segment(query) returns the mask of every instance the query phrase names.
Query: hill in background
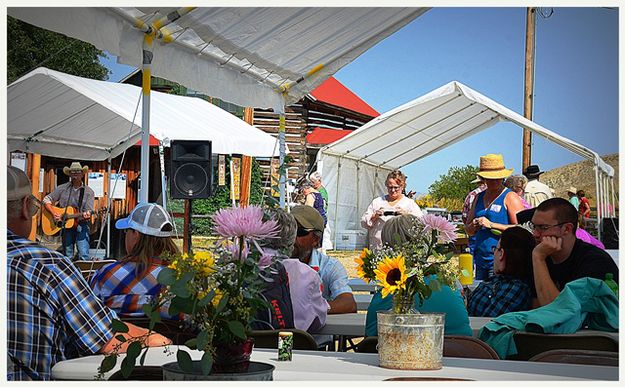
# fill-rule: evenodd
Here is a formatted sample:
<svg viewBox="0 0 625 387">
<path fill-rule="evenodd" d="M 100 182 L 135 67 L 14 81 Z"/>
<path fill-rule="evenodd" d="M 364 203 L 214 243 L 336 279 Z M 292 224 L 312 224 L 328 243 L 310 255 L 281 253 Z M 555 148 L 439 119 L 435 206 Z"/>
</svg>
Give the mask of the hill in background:
<svg viewBox="0 0 625 387">
<path fill-rule="evenodd" d="M 568 198 L 567 193 L 567 189 L 571 186 L 584 190 L 592 206 L 596 207 L 596 197 L 594 163 L 590 160 L 581 161 L 569 164 L 547 171 L 540 176 L 540 181 L 548 185 L 555 190 L 555 195 L 559 197 Z M 601 157 L 606 163 L 613 167 L 615 171 L 614 180 L 614 186 L 617 203 L 619 195 L 619 160 L 618 153 L 602 156 Z"/>
</svg>

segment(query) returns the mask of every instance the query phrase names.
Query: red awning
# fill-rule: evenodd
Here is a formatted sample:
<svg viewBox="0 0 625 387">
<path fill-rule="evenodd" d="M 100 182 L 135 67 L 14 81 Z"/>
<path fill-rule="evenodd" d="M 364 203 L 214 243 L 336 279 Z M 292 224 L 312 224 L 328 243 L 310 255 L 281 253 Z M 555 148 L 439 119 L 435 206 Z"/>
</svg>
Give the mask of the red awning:
<svg viewBox="0 0 625 387">
<path fill-rule="evenodd" d="M 326 145 L 338 140 L 349 134 L 353 132 L 352 130 L 342 130 L 322 128 L 317 127 L 310 133 L 306 136 L 306 140 L 308 144 L 313 144 Z"/>
<path fill-rule="evenodd" d="M 154 137 L 155 136 L 150 135 L 149 140 L 149 146 L 158 146 L 159 144 L 159 140 Z M 137 146 L 141 146 L 141 140 L 140 140 L 134 145 Z"/>
<path fill-rule="evenodd" d="M 315 99 L 340 107 L 373 117 L 381 115 L 374 109 L 354 93 L 333 77 L 330 77 L 310 93 Z"/>
</svg>

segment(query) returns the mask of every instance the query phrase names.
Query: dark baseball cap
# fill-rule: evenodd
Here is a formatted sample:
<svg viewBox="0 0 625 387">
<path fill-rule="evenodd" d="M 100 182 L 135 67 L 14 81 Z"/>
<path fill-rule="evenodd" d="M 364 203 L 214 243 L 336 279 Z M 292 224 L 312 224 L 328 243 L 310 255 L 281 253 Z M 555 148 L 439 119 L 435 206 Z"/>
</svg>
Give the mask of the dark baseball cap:
<svg viewBox="0 0 625 387">
<path fill-rule="evenodd" d="M 299 226 L 311 230 L 316 230 L 322 232 L 324 231 L 324 221 L 322 217 L 317 210 L 310 206 L 304 205 L 299 205 L 292 208 L 291 213 L 295 218 Z"/>
</svg>

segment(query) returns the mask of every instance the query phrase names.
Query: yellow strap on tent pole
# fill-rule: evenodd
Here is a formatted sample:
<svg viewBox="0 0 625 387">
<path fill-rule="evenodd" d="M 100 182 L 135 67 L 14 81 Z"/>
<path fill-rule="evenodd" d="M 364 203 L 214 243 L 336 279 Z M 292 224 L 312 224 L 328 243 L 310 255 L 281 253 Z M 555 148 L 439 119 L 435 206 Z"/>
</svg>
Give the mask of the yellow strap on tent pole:
<svg viewBox="0 0 625 387">
<path fill-rule="evenodd" d="M 319 71 L 324 67 L 324 64 L 318 64 L 306 73 L 306 74 L 295 81 L 285 85 L 280 86 L 280 92 L 284 94 L 287 93 L 290 88 L 296 84 L 301 83 L 304 79 L 308 78 Z"/>
</svg>

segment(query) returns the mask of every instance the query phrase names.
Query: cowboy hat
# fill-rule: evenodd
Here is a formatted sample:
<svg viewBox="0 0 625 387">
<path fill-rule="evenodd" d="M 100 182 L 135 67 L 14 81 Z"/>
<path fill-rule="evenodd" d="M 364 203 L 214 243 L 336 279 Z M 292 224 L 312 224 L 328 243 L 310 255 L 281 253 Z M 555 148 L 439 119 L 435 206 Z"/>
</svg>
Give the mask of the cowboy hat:
<svg viewBox="0 0 625 387">
<path fill-rule="evenodd" d="M 505 178 L 509 176 L 513 173 L 513 169 L 506 169 L 504 163 L 502 154 L 489 154 L 480 157 L 480 169 L 477 175 L 485 179 L 501 179 Z"/>
<path fill-rule="evenodd" d="M 567 191 L 567 192 L 575 194 L 577 193 L 577 189 L 575 187 L 571 186 L 570 186 Z"/>
<path fill-rule="evenodd" d="M 538 165 L 529 165 L 525 170 L 523 173 L 528 179 L 533 179 L 537 177 L 544 172 L 540 170 Z"/>
<path fill-rule="evenodd" d="M 72 162 L 70 166 L 69 167 L 65 167 L 63 168 L 63 172 L 64 174 L 69 176 L 71 172 L 74 172 L 79 171 L 84 174 L 88 172 L 89 168 L 88 166 L 84 166 L 84 167 L 78 162 Z"/>
</svg>

